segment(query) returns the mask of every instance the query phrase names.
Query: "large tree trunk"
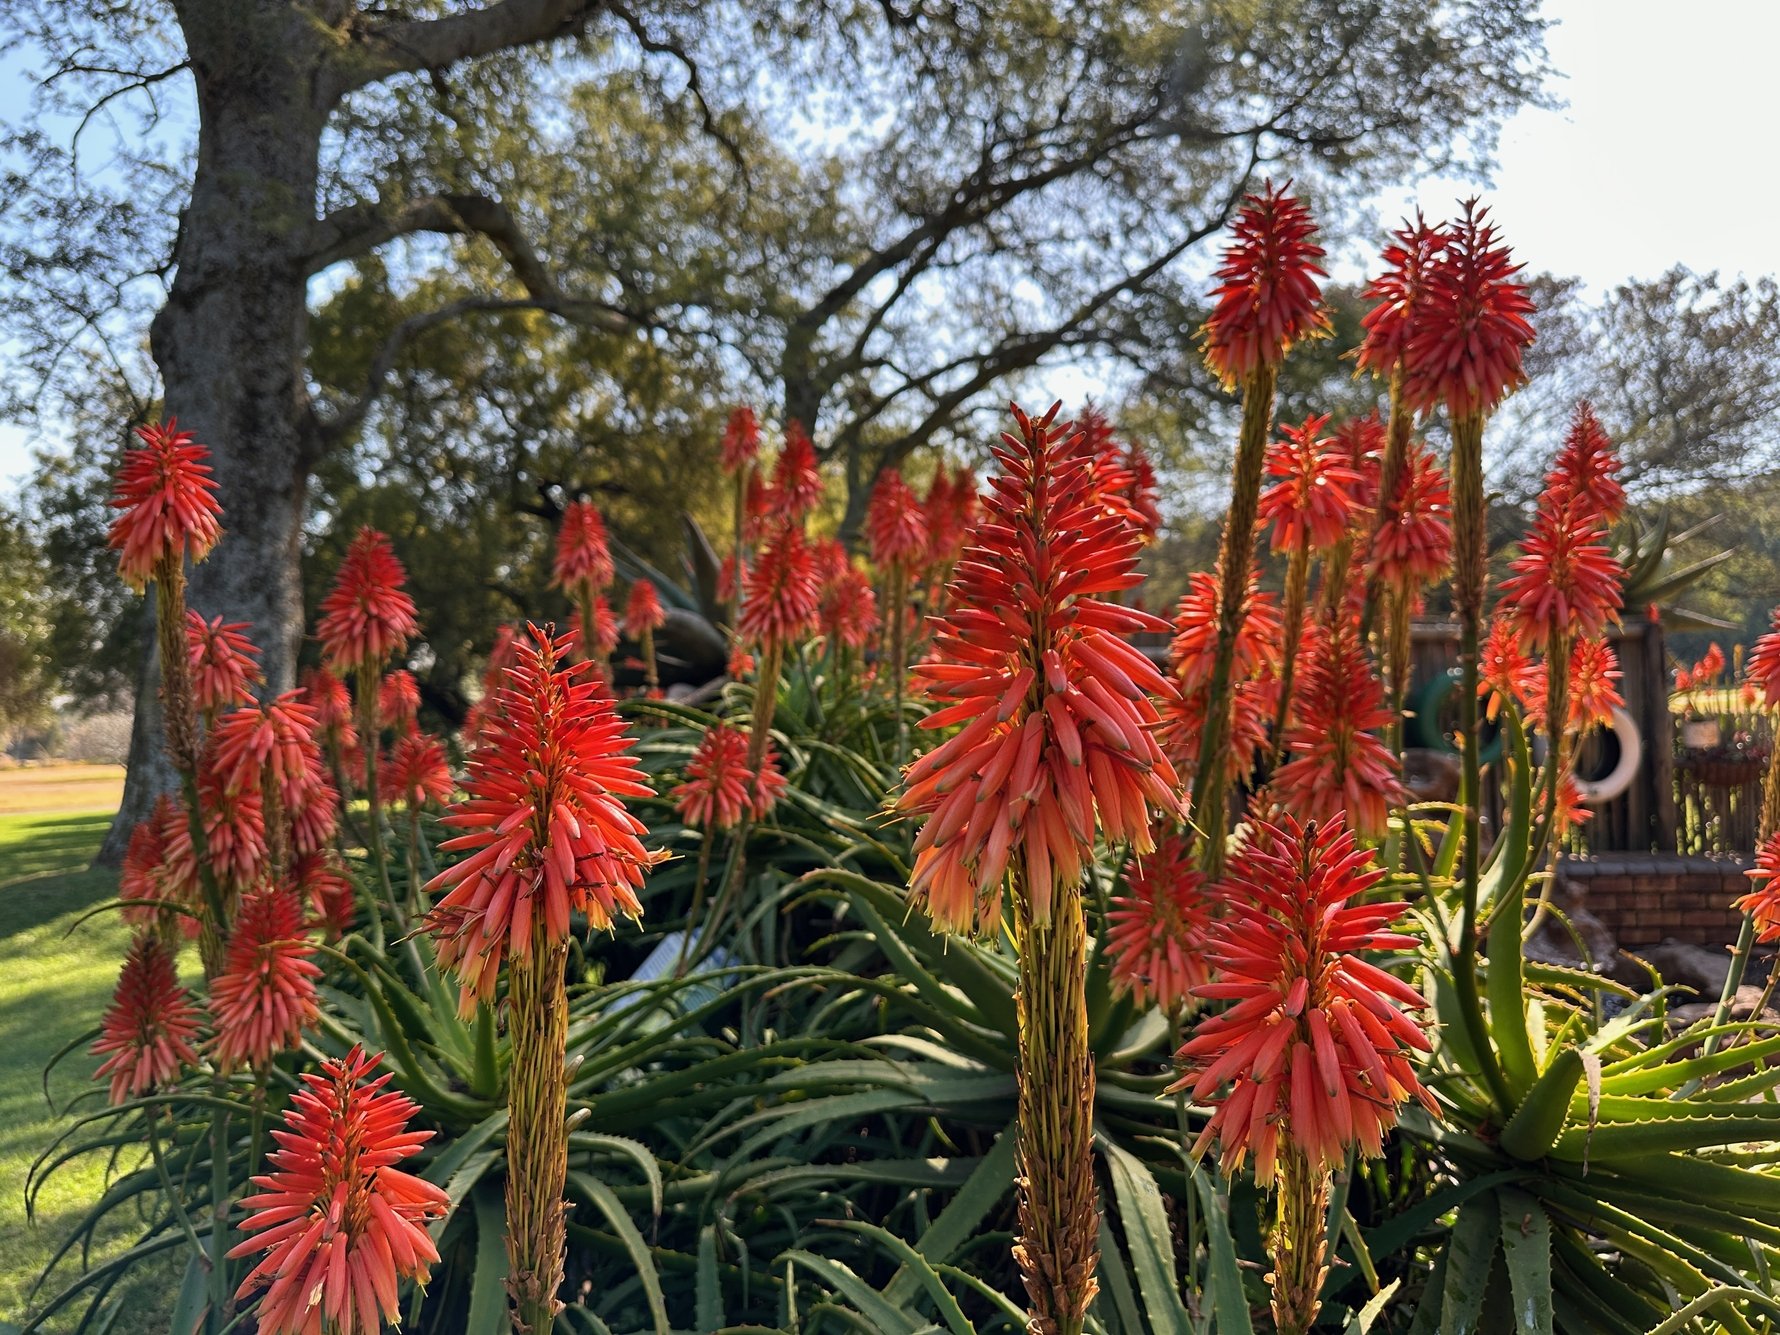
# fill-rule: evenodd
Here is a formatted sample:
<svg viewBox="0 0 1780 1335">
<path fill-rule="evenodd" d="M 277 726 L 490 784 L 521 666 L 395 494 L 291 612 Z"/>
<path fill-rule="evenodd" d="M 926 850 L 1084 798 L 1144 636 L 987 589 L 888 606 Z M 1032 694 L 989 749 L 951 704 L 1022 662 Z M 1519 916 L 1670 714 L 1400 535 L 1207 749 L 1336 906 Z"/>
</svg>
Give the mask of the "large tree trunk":
<svg viewBox="0 0 1780 1335">
<path fill-rule="evenodd" d="M 299 560 L 307 478 L 318 443 L 303 373 L 307 323 L 305 253 L 316 204 L 317 161 L 326 110 L 311 104 L 322 59 L 311 23 L 298 6 L 230 3 L 190 6 L 207 11 L 185 23 L 199 102 L 200 138 L 191 200 L 181 223 L 171 294 L 151 325 L 151 349 L 162 376 L 167 412 L 212 449 L 226 536 L 210 559 L 193 570 L 187 596 L 193 610 L 251 624 L 272 692 L 290 688 L 304 625 Z M 160 757 L 158 674 L 146 663 L 132 738 L 126 798 L 100 857 L 120 857 L 130 830 L 170 783 L 171 771 Z"/>
</svg>

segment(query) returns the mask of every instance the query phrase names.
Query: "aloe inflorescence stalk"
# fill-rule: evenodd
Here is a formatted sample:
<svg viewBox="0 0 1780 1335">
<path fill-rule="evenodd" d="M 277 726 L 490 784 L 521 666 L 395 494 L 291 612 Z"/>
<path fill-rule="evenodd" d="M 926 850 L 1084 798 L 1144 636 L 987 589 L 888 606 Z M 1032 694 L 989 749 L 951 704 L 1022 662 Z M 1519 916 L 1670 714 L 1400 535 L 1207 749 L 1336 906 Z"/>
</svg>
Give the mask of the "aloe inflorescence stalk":
<svg viewBox="0 0 1780 1335">
<path fill-rule="evenodd" d="M 1132 631 L 1166 629 L 1166 622 L 1104 599 L 1135 584 L 1140 535 L 1127 518 L 1094 503 L 1091 468 L 1055 407 L 1036 420 L 1014 408 L 1019 435 L 1004 435 L 975 539 L 955 566 L 947 613 L 933 622 L 933 652 L 914 674 L 940 707 L 923 726 L 962 728 L 908 767 L 900 809 L 926 817 L 916 841 L 911 891 L 941 929 L 980 934 L 1000 927 L 1004 888 L 1010 890 L 1018 952 L 1020 1231 L 1015 1251 L 1030 1296 L 1030 1331 L 1077 1335 L 1095 1290 L 1098 1220 L 1091 1153 L 1095 1076 L 1085 1000 L 1087 933 L 1080 886 L 1098 836 L 1152 850 L 1150 808 L 1179 815 L 1175 772 L 1154 741 L 1159 715 L 1153 697 L 1173 693 L 1153 664 L 1121 638 Z"/>
<path fill-rule="evenodd" d="M 1220 546 L 1217 640 L 1209 679 L 1208 706 L 1200 736 L 1192 793 L 1194 819 L 1205 842 L 1203 863 L 1209 875 L 1220 875 L 1224 861 L 1227 781 L 1226 749 L 1231 727 L 1231 671 L 1245 608 L 1244 590 L 1250 573 L 1266 449 L 1271 432 L 1278 368 L 1288 349 L 1299 340 L 1325 333 L 1329 324 L 1319 308 L 1322 249 L 1311 241 L 1316 229 L 1304 204 L 1270 183 L 1258 195 L 1250 196 L 1232 226 L 1232 239 L 1219 270 L 1214 309 L 1203 330 L 1205 362 L 1227 388 L 1241 388 L 1242 422 L 1229 507 Z"/>
<path fill-rule="evenodd" d="M 659 856 L 643 849 L 644 826 L 624 807 L 624 799 L 653 796 L 629 750 L 630 740 L 591 664 L 566 662 L 572 642 L 533 628 L 515 643 L 515 658 L 499 687 L 464 784 L 468 797 L 442 819 L 461 832 L 442 846 L 468 854 L 426 887 L 448 891 L 428 916 L 441 966 L 455 973 L 461 984 L 460 1009 L 466 1016 L 494 995 L 503 962 L 510 961 L 506 991 L 512 1040 L 507 1175 L 508 1285 L 519 1335 L 547 1335 L 560 1306 L 565 1240 L 567 1002 L 563 982 L 572 913 L 580 912 L 595 928 L 610 929 L 618 915 L 640 916 L 636 891 Z"/>
</svg>

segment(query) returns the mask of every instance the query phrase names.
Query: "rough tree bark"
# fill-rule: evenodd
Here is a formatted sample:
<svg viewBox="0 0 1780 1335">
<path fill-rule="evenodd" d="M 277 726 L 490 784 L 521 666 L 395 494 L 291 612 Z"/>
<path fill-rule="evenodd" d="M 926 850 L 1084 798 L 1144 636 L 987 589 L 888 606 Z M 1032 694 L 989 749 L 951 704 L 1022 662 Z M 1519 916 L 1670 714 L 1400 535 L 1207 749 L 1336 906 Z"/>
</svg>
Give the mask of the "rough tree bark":
<svg viewBox="0 0 1780 1335">
<path fill-rule="evenodd" d="M 342 0 L 278 3 L 261 0 L 178 0 L 176 6 L 195 85 L 200 134 L 190 199 L 181 219 L 169 297 L 151 325 L 150 347 L 162 377 L 166 411 L 211 448 L 227 534 L 215 555 L 192 571 L 189 604 L 203 614 L 251 623 L 272 692 L 290 688 L 304 625 L 299 546 L 309 475 L 330 433 L 317 415 L 306 384 L 308 278 L 325 264 L 363 254 L 398 236 L 416 231 L 483 232 L 495 240 L 533 305 L 584 318 L 553 285 L 498 200 L 429 201 L 385 214 L 377 203 L 317 218 L 320 144 L 330 114 L 347 93 L 402 71 L 445 69 L 467 58 L 570 34 L 601 7 L 595 0 L 504 0 L 473 11 L 428 21 L 383 21 Z M 172 770 L 161 753 L 157 666 L 150 657 L 141 677 L 124 798 L 99 860 L 120 860 L 134 825 L 172 784 Z M 387 364 L 381 364 L 365 396 L 374 397 Z"/>
</svg>

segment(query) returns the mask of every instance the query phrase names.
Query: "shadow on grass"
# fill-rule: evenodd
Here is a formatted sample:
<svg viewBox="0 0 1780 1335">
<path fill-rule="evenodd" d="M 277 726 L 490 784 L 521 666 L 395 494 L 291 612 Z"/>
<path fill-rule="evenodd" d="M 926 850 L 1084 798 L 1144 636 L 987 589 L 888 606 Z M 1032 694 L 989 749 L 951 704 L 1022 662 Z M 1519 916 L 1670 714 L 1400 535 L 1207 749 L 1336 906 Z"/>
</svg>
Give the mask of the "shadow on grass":
<svg viewBox="0 0 1780 1335">
<path fill-rule="evenodd" d="M 79 1246 L 62 1259 L 34 1295 L 30 1290 L 43 1268 L 81 1222 L 85 1206 L 40 1214 L 34 1225 L 21 1234 L 5 1255 L 7 1270 L 19 1272 L 0 1280 L 0 1313 L 18 1328 L 78 1280 L 86 1267 Z M 111 1286 L 102 1307 L 121 1307 L 120 1317 L 110 1329 L 118 1335 L 159 1335 L 169 1329 L 173 1305 L 188 1255 L 182 1247 L 140 1261 Z M 144 1225 L 133 1217 L 110 1229 L 101 1229 L 87 1260 L 93 1263 L 126 1250 L 139 1236 Z M 78 1293 L 39 1328 L 49 1335 L 75 1331 L 85 1316 L 97 1290 L 89 1287 Z"/>
<path fill-rule="evenodd" d="M 104 912 L 74 926 L 81 913 L 116 894 L 115 872 L 87 868 L 110 822 L 106 815 L 0 817 L 0 1320 L 23 1321 L 25 1297 L 43 1266 L 105 1189 L 107 1156 L 90 1154 L 59 1169 L 38 1197 L 36 1223 L 25 1218 L 24 1186 L 32 1163 L 69 1124 L 61 1110 L 91 1090 L 95 1062 L 79 1043 L 52 1076 L 53 1109 L 43 1094 L 43 1070 L 54 1053 L 96 1027 L 111 994 L 130 934 L 117 914 Z M 166 1329 L 183 1257 L 129 1274 L 112 1293 L 124 1303 L 118 1335 Z M 140 1222 L 120 1217 L 117 1227 L 103 1232 L 93 1254 L 99 1260 L 125 1250 Z M 38 1299 L 52 1296 L 78 1276 L 73 1261 L 61 1265 Z M 71 1331 L 85 1307 L 82 1302 L 59 1314 L 44 1328 L 51 1332 Z M 80 1112 L 95 1106 L 82 1100 Z"/>
</svg>

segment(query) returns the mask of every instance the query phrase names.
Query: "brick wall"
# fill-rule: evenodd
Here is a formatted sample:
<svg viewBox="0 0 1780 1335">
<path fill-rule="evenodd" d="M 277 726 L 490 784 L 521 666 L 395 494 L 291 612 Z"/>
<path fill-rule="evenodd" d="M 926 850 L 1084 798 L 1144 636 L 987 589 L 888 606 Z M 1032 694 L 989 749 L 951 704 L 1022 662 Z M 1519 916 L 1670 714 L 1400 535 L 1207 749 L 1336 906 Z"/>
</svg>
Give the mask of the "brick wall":
<svg viewBox="0 0 1780 1335">
<path fill-rule="evenodd" d="M 1751 863 L 1746 859 L 1697 855 L 1604 853 L 1590 857 L 1564 857 L 1559 872 L 1582 898 L 1582 906 L 1603 922 L 1622 947 L 1637 949 L 1671 937 L 1702 946 L 1728 945 L 1736 940 L 1742 917 L 1730 904 L 1752 887 L 1744 872 Z"/>
</svg>

